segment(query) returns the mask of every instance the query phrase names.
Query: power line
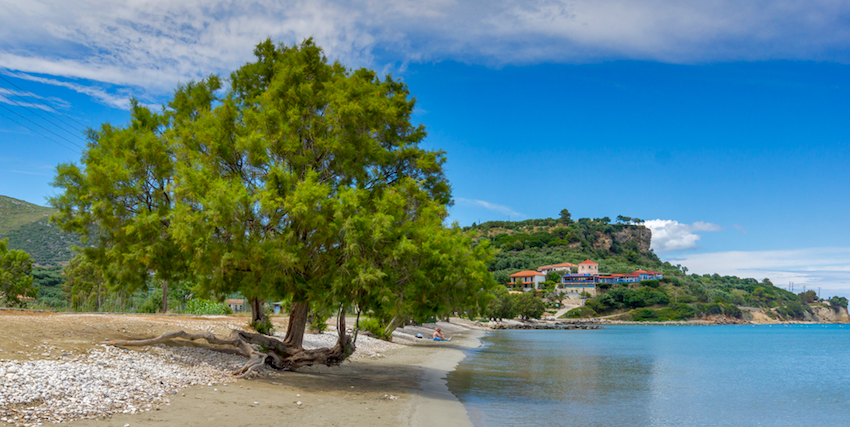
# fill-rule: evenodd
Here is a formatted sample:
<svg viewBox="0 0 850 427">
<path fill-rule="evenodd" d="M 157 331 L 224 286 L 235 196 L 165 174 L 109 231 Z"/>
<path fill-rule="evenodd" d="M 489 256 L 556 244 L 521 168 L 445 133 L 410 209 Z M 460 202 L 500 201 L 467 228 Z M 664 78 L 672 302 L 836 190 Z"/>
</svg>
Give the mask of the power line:
<svg viewBox="0 0 850 427">
<path fill-rule="evenodd" d="M 64 137 L 43 126 L 24 116 L 12 110 L 4 105 L 0 104 L 0 108 L 1 107 L 26 120 L 47 131 L 64 140 L 81 149 L 85 149 L 84 148 L 72 141 L 71 141 Z"/>
<path fill-rule="evenodd" d="M 12 82 L 0 75 L 0 80 L 2 80 L 13 86 L 23 92 L 32 96 L 35 100 L 49 108 L 53 109 L 53 107 L 41 100 L 41 97 L 18 86 Z M 56 110 L 58 112 L 81 126 L 85 129 L 87 129 L 90 127 L 81 123 L 72 117 L 60 111 Z M 68 122 L 62 122 L 67 124 L 73 128 L 74 126 L 67 123 Z M 58 120 L 63 121 L 62 120 L 57 117 Z M 81 130 L 75 129 L 79 131 Z"/>
<path fill-rule="evenodd" d="M 21 104 L 14 100 L 9 98 L 4 98 L 7 100 L 22 108 L 28 109 L 32 113 L 55 126 L 74 136 L 84 142 L 87 141 L 81 137 L 75 132 L 70 131 L 67 129 L 36 112 L 37 109 L 33 109 Z M 11 92 L 15 92 L 1 85 L 0 86 L 1 87 Z M 24 98 L 16 94 L 14 96 L 18 97 L 23 100 Z M 75 129 L 74 130 L 79 132 L 79 130 Z"/>
<path fill-rule="evenodd" d="M 58 142 L 51 138 L 41 133 L 10 117 L 0 114 L 0 117 L 3 117 L 21 126 L 26 128 L 44 138 L 77 154 L 80 154 L 76 150 Z"/>
</svg>

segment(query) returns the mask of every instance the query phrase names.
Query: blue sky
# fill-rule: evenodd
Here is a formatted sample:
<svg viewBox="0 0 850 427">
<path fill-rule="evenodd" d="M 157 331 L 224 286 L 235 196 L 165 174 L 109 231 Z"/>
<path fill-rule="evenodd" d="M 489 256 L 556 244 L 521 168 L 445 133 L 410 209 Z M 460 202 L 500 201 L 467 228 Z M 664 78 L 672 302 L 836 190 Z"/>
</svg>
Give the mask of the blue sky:
<svg viewBox="0 0 850 427">
<path fill-rule="evenodd" d="M 850 6 L 828 1 L 788 2 L 644 2 L 606 1 L 450 2 L 371 1 L 359 3 L 325 1 L 257 2 L 246 8 L 226 2 L 81 2 L 72 6 L 61 3 L 0 0 L 0 82 L 0 193 L 42 205 L 53 190 L 49 185 L 56 163 L 79 159 L 80 129 L 106 122 L 123 124 L 130 95 L 154 106 L 164 101 L 176 84 L 213 73 L 225 74 L 251 57 L 252 45 L 266 37 L 292 44 L 312 35 L 331 57 L 351 66 L 367 66 L 403 78 L 419 101 L 415 118 L 428 127 L 427 147 L 448 151 L 447 171 L 456 197 L 450 218 L 465 226 L 478 221 L 550 217 L 567 207 L 575 217 L 642 217 L 653 230 L 653 248 L 663 259 L 689 266 L 692 272 L 731 274 L 822 288 L 824 293 L 850 295 L 850 230 L 843 215 L 848 209 L 850 87 Z"/>
</svg>

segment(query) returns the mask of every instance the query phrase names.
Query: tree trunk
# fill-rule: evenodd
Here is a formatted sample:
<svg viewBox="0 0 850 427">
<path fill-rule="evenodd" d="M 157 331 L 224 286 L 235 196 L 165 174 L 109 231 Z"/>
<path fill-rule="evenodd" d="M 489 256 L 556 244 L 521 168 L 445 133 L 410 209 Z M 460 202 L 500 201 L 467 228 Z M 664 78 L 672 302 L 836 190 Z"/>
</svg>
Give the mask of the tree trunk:
<svg viewBox="0 0 850 427">
<path fill-rule="evenodd" d="M 297 348 L 302 348 L 303 338 L 305 331 L 309 306 L 306 302 L 293 302 L 291 305 L 288 326 L 284 343 L 289 346 Z"/>
<path fill-rule="evenodd" d="M 390 321 L 385 328 L 384 335 L 389 339 L 387 340 L 392 341 L 392 333 L 398 326 L 401 322 L 401 318 L 396 314 Z"/>
<path fill-rule="evenodd" d="M 162 311 L 163 313 L 167 313 L 168 309 L 168 281 L 166 280 L 164 281 L 163 282 L 163 294 L 162 307 Z"/>
<path fill-rule="evenodd" d="M 250 303 L 252 314 L 252 325 L 262 321 L 265 321 L 267 318 L 263 310 L 264 300 L 255 297 L 250 299 Z"/>
</svg>

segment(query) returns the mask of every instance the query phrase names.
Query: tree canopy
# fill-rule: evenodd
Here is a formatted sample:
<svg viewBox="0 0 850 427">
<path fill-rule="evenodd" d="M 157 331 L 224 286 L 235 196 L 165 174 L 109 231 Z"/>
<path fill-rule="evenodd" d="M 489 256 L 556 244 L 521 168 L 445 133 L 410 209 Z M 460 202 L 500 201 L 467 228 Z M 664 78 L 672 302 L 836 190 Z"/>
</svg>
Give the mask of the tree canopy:
<svg viewBox="0 0 850 427">
<path fill-rule="evenodd" d="M 29 254 L 21 250 L 8 250 L 8 239 L 2 239 L 0 242 L 0 302 L 4 302 L 6 305 L 19 306 L 24 305 L 27 298 L 35 298 L 37 294 L 37 288 L 33 287 L 32 264 Z"/>
<path fill-rule="evenodd" d="M 302 334 L 306 309 L 344 311 L 353 306 L 373 312 L 392 326 L 409 317 L 420 318 L 457 311 L 476 311 L 487 304 L 482 298 L 494 283 L 486 267 L 494 253 L 487 242 L 473 246 L 471 238 L 457 227 L 443 225 L 451 199 L 450 187 L 443 173 L 445 153 L 421 148 L 426 129 L 410 122 L 415 102 L 404 83 L 366 69 L 351 70 L 338 63 L 330 63 L 311 39 L 294 46 L 274 45 L 269 39 L 255 47 L 256 60 L 231 73 L 227 91 L 217 75 L 179 87 L 162 112 L 156 113 L 134 102 L 131 123 L 125 127 L 104 126 L 93 132 L 81 165 L 60 165 L 55 183 L 64 192 L 51 201 L 60 211 L 55 219 L 64 229 L 84 235 L 94 247 L 85 250 L 91 261 L 103 267 L 105 279 L 114 285 L 136 286 L 151 274 L 165 282 L 187 276 L 198 278 L 201 292 L 218 295 L 238 291 L 250 299 L 284 298 L 294 302 L 287 342 L 300 348 L 300 337 L 289 338 L 292 332 Z"/>
</svg>

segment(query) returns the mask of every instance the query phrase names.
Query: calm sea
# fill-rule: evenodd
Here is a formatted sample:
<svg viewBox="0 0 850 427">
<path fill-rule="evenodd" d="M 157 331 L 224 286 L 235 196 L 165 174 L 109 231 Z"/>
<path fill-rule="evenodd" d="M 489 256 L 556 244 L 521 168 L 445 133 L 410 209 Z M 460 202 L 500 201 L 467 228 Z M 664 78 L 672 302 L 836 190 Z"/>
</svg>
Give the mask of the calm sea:
<svg viewBox="0 0 850 427">
<path fill-rule="evenodd" d="M 551 426 L 755 426 L 850 425 L 850 326 L 841 325 L 765 326 L 611 326 L 601 330 L 554 331 L 538 330 L 496 331 L 485 336 L 481 348 L 473 350 L 447 378 L 450 389 L 466 407 L 474 424 L 480 427 L 542 425 Z"/>
</svg>

